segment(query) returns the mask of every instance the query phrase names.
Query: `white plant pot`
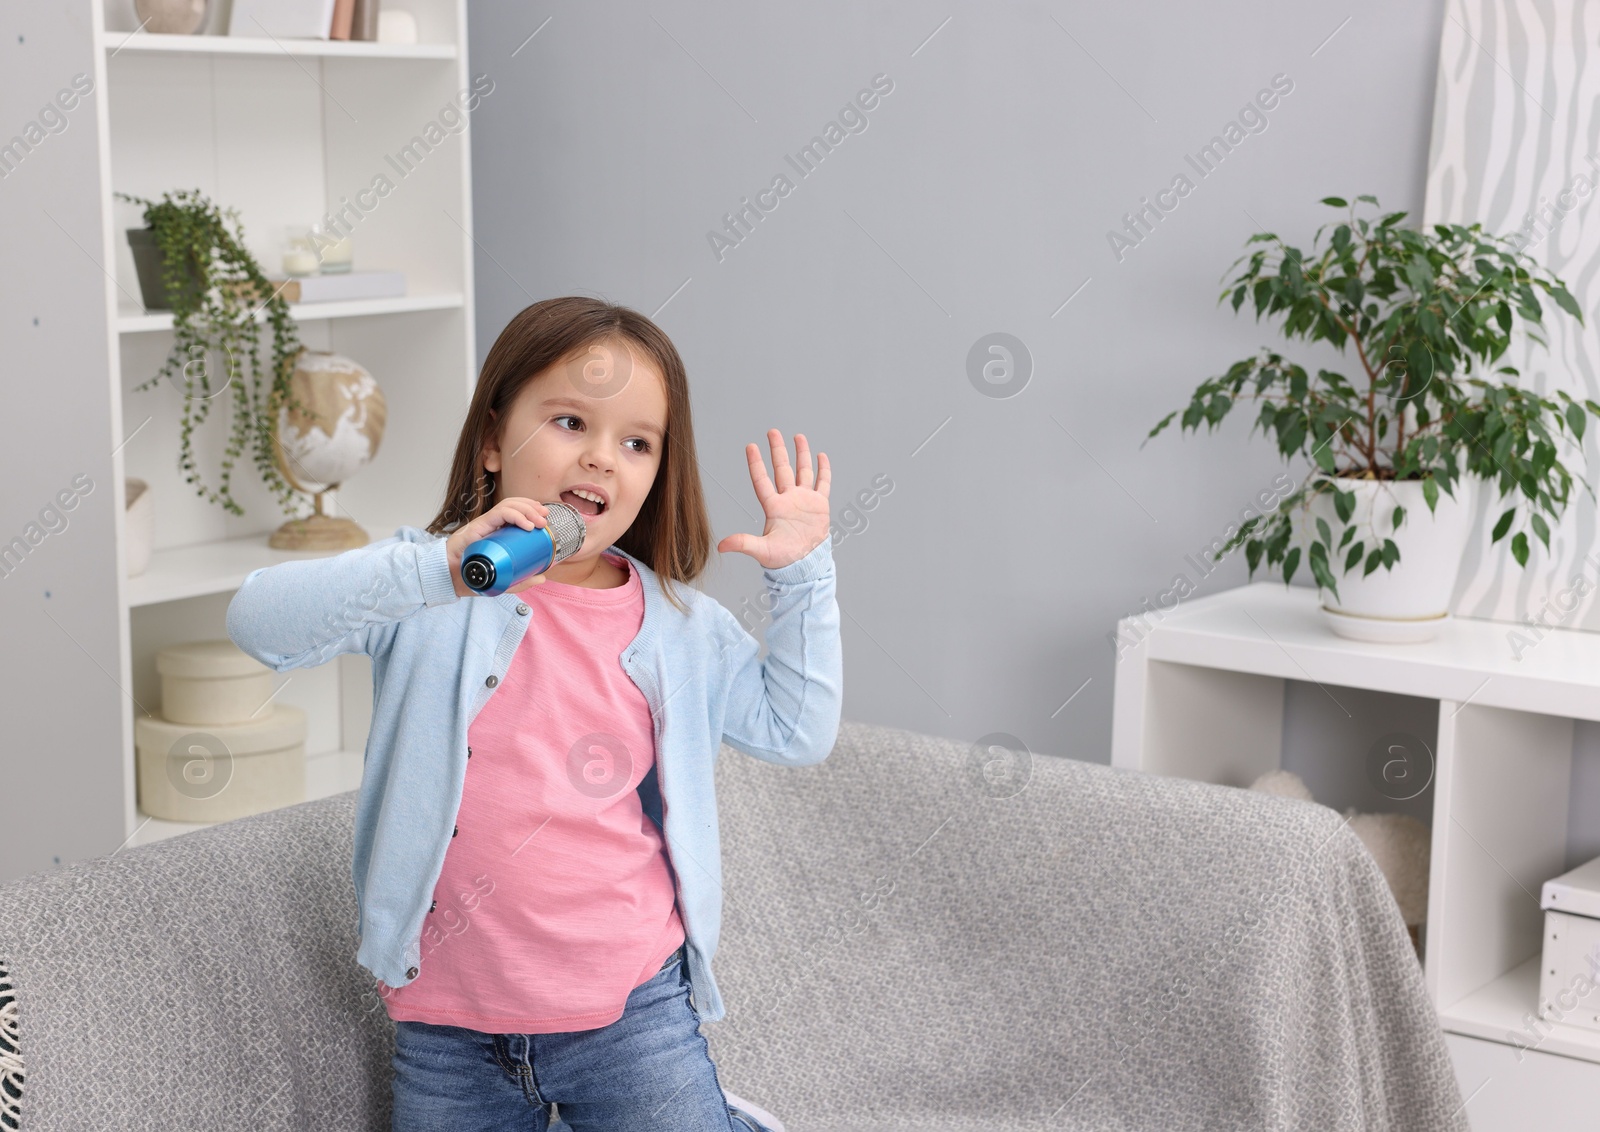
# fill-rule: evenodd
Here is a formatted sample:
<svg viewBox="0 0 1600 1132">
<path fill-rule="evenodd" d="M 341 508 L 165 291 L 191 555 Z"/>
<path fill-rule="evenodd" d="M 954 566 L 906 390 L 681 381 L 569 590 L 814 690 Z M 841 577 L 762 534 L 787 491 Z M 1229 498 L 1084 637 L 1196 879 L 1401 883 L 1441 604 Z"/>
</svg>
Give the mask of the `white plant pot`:
<svg viewBox="0 0 1600 1132">
<path fill-rule="evenodd" d="M 1431 513 L 1423 496 L 1422 481 L 1337 480 L 1339 490 L 1354 492 L 1356 503 L 1351 519 L 1358 529 L 1344 550 L 1331 549 L 1330 566 L 1340 594 L 1320 590 L 1323 616 L 1336 634 L 1352 639 L 1383 642 L 1419 642 L 1434 639 L 1451 617 L 1449 608 L 1472 521 L 1472 498 L 1478 480 L 1469 476 L 1456 480 L 1453 497 L 1441 491 Z M 1312 498 L 1310 516 L 1325 519 L 1337 543 L 1342 529 L 1330 490 Z M 1384 538 L 1393 539 L 1401 555 L 1391 569 L 1380 564 L 1370 575 L 1363 575 L 1365 557 L 1373 549 L 1382 547 Z M 1343 573 L 1345 554 L 1357 540 L 1365 544 L 1361 561 Z M 1405 509 L 1398 531 L 1391 522 L 1396 504 Z"/>
</svg>

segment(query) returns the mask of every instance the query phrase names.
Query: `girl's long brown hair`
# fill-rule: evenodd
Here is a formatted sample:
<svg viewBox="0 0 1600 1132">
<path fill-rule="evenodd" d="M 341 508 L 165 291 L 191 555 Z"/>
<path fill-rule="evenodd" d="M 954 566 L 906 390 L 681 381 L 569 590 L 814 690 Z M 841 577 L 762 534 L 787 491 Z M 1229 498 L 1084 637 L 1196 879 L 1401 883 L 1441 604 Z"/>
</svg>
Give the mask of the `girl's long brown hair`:
<svg viewBox="0 0 1600 1132">
<path fill-rule="evenodd" d="M 711 531 L 699 475 L 685 367 L 671 339 L 648 318 L 628 308 L 585 296 L 569 296 L 537 302 L 518 313 L 498 336 L 483 365 L 457 445 L 444 504 L 426 529 L 432 534 L 446 534 L 492 508 L 497 501 L 496 477 L 481 466 L 483 445 L 498 422 L 505 422 L 521 390 L 545 369 L 592 345 L 612 339 L 630 343 L 653 360 L 665 379 L 667 410 L 666 432 L 655 482 L 635 521 L 616 544 L 655 571 L 670 602 L 687 612 L 671 584 L 693 582 L 704 570 L 710 554 Z"/>
</svg>

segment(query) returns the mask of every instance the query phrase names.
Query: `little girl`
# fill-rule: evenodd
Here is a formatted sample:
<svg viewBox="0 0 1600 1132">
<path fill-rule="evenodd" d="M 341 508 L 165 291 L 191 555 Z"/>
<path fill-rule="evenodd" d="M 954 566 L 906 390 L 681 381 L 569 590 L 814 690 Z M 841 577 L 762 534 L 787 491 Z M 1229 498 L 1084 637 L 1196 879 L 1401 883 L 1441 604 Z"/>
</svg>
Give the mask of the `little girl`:
<svg viewBox="0 0 1600 1132">
<path fill-rule="evenodd" d="M 291 561 L 249 573 L 228 608 L 228 632 L 242 649 L 277 671 L 323 663 L 343 652 L 370 655 L 375 697 L 353 832 L 358 953 L 395 1025 L 394 1132 L 449 1132 L 550 1126 L 549 1104 L 573 1132 L 777 1132 L 774 1118 L 722 1091 L 699 1024 L 725 1016 L 711 968 L 721 923 L 721 864 L 713 772 L 720 743 L 780 766 L 811 766 L 830 754 L 841 718 L 842 660 L 829 525 L 829 461 L 797 433 L 793 471 L 779 430 L 769 430 L 772 480 L 755 443 L 745 448 L 764 532 L 730 534 L 715 549 L 746 553 L 762 565 L 772 604 L 767 657 L 731 612 L 693 587 L 709 557 L 711 534 L 700 484 L 685 367 L 667 335 L 639 313 L 598 300 L 570 296 L 528 306 L 501 333 L 485 361 L 457 446 L 444 504 L 432 523 L 333 557 Z M 462 583 L 463 548 L 505 524 L 540 528 L 556 499 L 585 515 L 582 550 L 498 597 L 481 597 Z"/>
</svg>

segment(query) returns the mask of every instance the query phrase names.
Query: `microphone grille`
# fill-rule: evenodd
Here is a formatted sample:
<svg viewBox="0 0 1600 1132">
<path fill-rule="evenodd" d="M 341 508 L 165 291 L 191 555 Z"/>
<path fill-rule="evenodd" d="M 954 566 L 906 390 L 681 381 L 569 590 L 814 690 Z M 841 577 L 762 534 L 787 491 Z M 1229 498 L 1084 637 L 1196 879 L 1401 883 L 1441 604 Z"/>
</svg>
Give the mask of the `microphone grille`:
<svg viewBox="0 0 1600 1132">
<path fill-rule="evenodd" d="M 569 505 L 561 502 L 549 502 L 545 504 L 548 510 L 546 518 L 548 528 L 554 540 L 555 552 L 552 565 L 569 557 L 581 548 L 586 534 L 586 527 L 582 515 Z"/>
</svg>

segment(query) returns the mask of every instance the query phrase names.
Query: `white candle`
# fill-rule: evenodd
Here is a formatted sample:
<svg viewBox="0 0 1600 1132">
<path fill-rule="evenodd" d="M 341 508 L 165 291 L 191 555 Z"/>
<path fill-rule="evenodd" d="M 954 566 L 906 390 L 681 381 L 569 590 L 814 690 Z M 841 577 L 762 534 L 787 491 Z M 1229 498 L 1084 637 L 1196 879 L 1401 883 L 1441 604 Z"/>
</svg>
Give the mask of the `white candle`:
<svg viewBox="0 0 1600 1132">
<path fill-rule="evenodd" d="M 334 240 L 325 240 L 320 243 L 320 259 L 322 271 L 326 273 L 343 273 L 351 270 L 353 259 L 353 246 L 350 236 Z"/>
<path fill-rule="evenodd" d="M 308 276 L 316 273 L 318 265 L 316 254 L 307 247 L 292 247 L 285 250 L 282 256 L 284 273 L 291 276 Z"/>
</svg>

